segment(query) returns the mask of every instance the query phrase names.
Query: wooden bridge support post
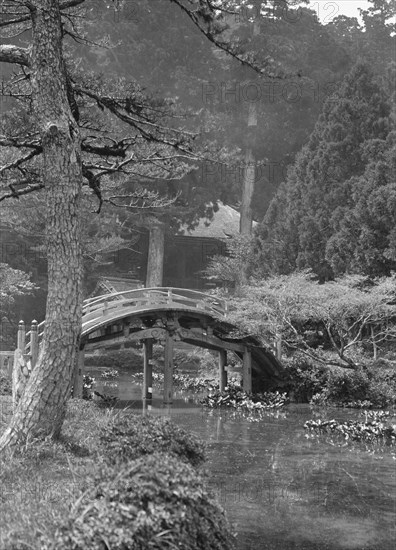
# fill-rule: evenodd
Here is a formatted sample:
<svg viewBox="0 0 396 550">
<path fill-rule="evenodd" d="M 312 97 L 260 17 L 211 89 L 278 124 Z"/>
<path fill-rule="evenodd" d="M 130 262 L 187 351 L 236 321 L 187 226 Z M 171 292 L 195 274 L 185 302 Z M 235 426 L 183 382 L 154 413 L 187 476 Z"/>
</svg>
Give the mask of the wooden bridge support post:
<svg viewBox="0 0 396 550">
<path fill-rule="evenodd" d="M 173 400 L 173 356 L 174 342 L 172 338 L 167 331 L 166 335 L 164 355 L 164 385 L 163 404 L 172 404 Z"/>
<path fill-rule="evenodd" d="M 227 386 L 227 373 L 225 369 L 225 367 L 227 360 L 227 351 L 223 349 L 222 349 L 220 350 L 219 351 L 218 361 L 219 371 L 218 373 L 219 377 L 219 387 L 220 391 L 224 391 L 226 386 Z"/>
<path fill-rule="evenodd" d="M 277 335 L 275 341 L 275 350 L 276 358 L 279 360 L 283 359 L 282 358 L 282 337 L 281 335 Z"/>
<path fill-rule="evenodd" d="M 252 393 L 252 367 L 251 350 L 246 347 L 244 351 L 243 358 L 243 390 L 248 393 Z"/>
<path fill-rule="evenodd" d="M 152 384 L 152 362 L 151 364 L 153 345 L 153 339 L 145 339 L 143 342 L 143 358 L 144 362 L 143 379 L 143 383 L 142 396 L 143 400 L 152 400 Z"/>
<path fill-rule="evenodd" d="M 30 344 L 31 362 L 31 368 L 33 369 L 35 366 L 37 362 L 39 349 L 38 330 L 38 324 L 36 320 L 33 320 L 31 324 Z"/>
<path fill-rule="evenodd" d="M 17 343 L 17 347 L 22 353 L 23 355 L 25 352 L 25 342 L 26 336 L 25 327 L 25 323 L 21 320 L 19 323 L 18 328 Z"/>
<path fill-rule="evenodd" d="M 83 395 L 84 375 L 84 357 L 85 355 L 84 346 L 79 349 L 79 351 L 77 355 L 75 368 L 74 372 L 73 389 L 73 398 L 77 398 L 82 399 Z"/>
</svg>

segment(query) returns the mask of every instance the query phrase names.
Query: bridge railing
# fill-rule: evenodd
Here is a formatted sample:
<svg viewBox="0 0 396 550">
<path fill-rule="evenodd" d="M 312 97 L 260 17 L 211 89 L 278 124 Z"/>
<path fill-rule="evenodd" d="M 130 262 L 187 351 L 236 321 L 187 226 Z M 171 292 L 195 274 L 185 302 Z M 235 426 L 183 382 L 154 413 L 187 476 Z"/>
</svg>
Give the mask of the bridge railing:
<svg viewBox="0 0 396 550">
<path fill-rule="evenodd" d="M 227 313 L 227 302 L 216 297 L 199 291 L 166 287 L 154 287 L 152 288 L 143 288 L 108 294 L 84 300 L 83 307 L 83 322 L 85 323 L 109 314 L 121 308 L 131 307 L 137 310 L 146 308 L 153 309 L 164 304 L 168 308 L 197 309 L 215 316 L 225 317 Z M 38 341 L 41 341 L 45 325 L 45 320 L 37 325 L 37 331 Z M 26 341 L 25 352 L 30 354 L 31 346 L 31 331 L 26 333 Z"/>
<path fill-rule="evenodd" d="M 136 310 L 145 308 L 154 309 L 159 306 L 166 305 L 167 307 L 197 309 L 213 315 L 224 317 L 227 311 L 227 305 L 225 301 L 213 296 L 197 291 L 164 287 L 155 287 L 153 288 L 145 288 L 104 295 L 90 299 L 84 301 L 83 314 L 83 321 L 85 322 L 109 314 L 112 310 L 116 310 L 123 307 L 132 307 L 138 309 Z"/>
</svg>

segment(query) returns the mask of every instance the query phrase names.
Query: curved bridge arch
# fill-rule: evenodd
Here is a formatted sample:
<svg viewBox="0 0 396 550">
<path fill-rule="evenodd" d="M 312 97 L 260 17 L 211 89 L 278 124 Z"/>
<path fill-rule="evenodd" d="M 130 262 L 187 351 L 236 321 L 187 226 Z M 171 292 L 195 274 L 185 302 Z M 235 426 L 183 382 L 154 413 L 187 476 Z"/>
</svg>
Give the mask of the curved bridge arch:
<svg viewBox="0 0 396 550">
<path fill-rule="evenodd" d="M 233 337 L 236 327 L 227 322 L 227 303 L 215 296 L 192 290 L 161 287 L 139 289 L 109 294 L 85 300 L 83 308 L 81 339 L 81 348 L 89 351 L 116 345 L 123 345 L 134 341 L 153 342 L 157 341 L 165 345 L 178 341 L 212 350 L 223 352 L 223 364 L 225 361 L 224 356 L 228 350 L 236 353 L 243 361 L 243 371 L 244 385 L 247 390 L 261 391 L 270 389 L 280 383 L 284 376 L 284 368 L 271 352 L 269 347 L 263 347 L 258 340 L 253 337 L 237 338 Z M 43 331 L 44 323 L 39 324 L 39 339 Z M 27 353 L 30 345 L 28 341 Z"/>
</svg>

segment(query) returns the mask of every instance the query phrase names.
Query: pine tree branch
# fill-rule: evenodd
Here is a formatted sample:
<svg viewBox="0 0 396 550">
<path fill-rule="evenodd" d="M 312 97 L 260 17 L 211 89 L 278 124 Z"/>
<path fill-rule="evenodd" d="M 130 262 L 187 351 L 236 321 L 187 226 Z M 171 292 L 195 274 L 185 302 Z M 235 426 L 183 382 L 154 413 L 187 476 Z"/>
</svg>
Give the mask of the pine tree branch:
<svg viewBox="0 0 396 550">
<path fill-rule="evenodd" d="M 0 62 L 29 66 L 29 51 L 30 50 L 13 45 L 6 44 L 2 44 L 0 47 Z M 1 21 L 0 24 L 1 27 Z"/>
<path fill-rule="evenodd" d="M 215 15 L 213 11 L 213 6 L 209 0 L 205 2 L 201 0 L 199 9 L 195 9 L 189 8 L 184 4 L 183 0 L 169 0 L 178 6 L 187 15 L 202 34 L 219 49 L 225 52 L 240 63 L 249 67 L 259 74 L 275 79 L 282 79 L 300 76 L 299 74 L 275 74 L 273 65 L 271 61 L 266 62 L 261 66 L 250 56 L 244 57 L 242 53 L 238 52 L 236 48 L 231 46 L 229 42 L 219 40 L 216 36 L 222 33 L 216 27 Z M 203 11 L 206 6 L 211 13 Z M 219 11 L 223 11 L 218 8 L 214 8 Z"/>
<path fill-rule="evenodd" d="M 21 157 L 19 157 L 15 160 L 5 165 L 1 166 L 0 167 L 0 174 L 1 174 L 7 170 L 9 170 L 17 168 L 26 162 L 30 160 L 41 153 L 41 148 L 37 149 L 35 149 L 31 151 L 25 155 Z"/>
<path fill-rule="evenodd" d="M 32 15 L 28 14 L 19 16 L 13 19 L 8 20 L 0 21 L 0 28 L 2 28 L 22 23 L 30 20 Z M 82 4 L 87 0 L 67 0 L 64 2 L 60 3 L 59 9 L 62 11 L 69 8 L 78 6 Z M 28 7 L 29 2 L 25 2 L 26 7 Z"/>
<path fill-rule="evenodd" d="M 11 184 L 9 184 L 10 192 L 0 195 L 0 202 L 8 198 L 19 198 L 19 197 L 33 192 L 41 189 L 45 187 L 43 183 L 31 184 L 27 180 L 25 181 L 18 182 L 18 185 L 25 183 L 29 184 L 25 188 L 18 190 Z"/>
</svg>

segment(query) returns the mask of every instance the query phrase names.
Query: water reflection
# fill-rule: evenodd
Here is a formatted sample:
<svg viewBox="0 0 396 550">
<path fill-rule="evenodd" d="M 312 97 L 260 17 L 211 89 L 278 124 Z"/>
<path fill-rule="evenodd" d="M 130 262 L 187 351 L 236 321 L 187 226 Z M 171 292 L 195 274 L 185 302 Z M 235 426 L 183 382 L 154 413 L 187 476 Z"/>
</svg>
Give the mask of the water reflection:
<svg viewBox="0 0 396 550">
<path fill-rule="evenodd" d="M 395 448 L 384 445 L 352 442 L 326 436 L 309 436 L 303 427 L 306 420 L 320 416 L 340 420 L 357 419 L 360 412 L 352 410 L 313 410 L 307 405 L 292 405 L 281 411 L 268 411 L 260 419 L 252 420 L 237 411 L 204 410 L 192 395 L 181 392 L 176 394 L 173 406 L 163 406 L 160 388 L 154 388 L 154 398 L 151 404 L 142 405 L 140 386 L 125 384 L 120 379 L 118 389 L 107 385 L 106 392 L 117 391 L 118 405 L 148 414 L 163 415 L 171 418 L 180 425 L 201 437 L 208 445 L 208 471 L 207 486 L 215 494 L 226 511 L 237 537 L 239 550 L 395 550 L 396 474 Z"/>
</svg>

